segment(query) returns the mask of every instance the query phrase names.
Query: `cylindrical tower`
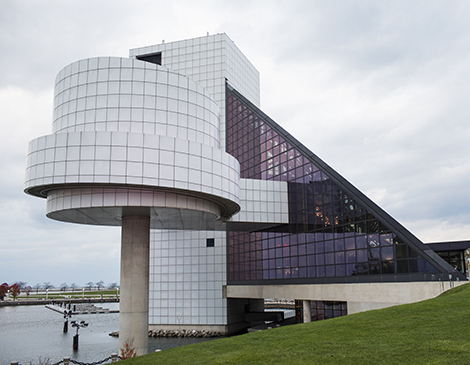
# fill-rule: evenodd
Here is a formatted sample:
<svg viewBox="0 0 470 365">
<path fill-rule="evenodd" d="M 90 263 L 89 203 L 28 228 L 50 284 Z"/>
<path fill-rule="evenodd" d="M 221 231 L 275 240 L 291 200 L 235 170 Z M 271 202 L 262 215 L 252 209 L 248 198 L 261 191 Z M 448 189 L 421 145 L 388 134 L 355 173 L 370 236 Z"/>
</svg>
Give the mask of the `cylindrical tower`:
<svg viewBox="0 0 470 365">
<path fill-rule="evenodd" d="M 24 192 L 47 199 L 47 217 L 61 221 L 85 224 L 122 226 L 120 345 L 132 341 L 139 355 L 147 353 L 149 263 L 148 259 L 149 233 L 150 228 L 205 230 L 215 229 L 225 220 L 239 211 L 239 162 L 219 148 L 219 114 L 217 104 L 202 87 L 184 76 L 152 63 L 124 58 L 105 57 L 81 60 L 69 65 L 59 72 L 55 85 L 53 133 L 33 140 L 29 145 Z"/>
</svg>

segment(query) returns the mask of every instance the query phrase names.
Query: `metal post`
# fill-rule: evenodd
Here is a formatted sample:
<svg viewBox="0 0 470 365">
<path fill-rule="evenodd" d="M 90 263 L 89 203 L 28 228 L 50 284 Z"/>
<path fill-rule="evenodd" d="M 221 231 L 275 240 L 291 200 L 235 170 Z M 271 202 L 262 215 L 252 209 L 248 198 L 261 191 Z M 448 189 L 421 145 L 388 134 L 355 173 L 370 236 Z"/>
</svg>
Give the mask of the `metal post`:
<svg viewBox="0 0 470 365">
<path fill-rule="evenodd" d="M 303 306 L 303 302 L 304 301 L 295 299 L 295 303 L 296 319 L 296 323 L 304 323 L 304 315 Z"/>
<path fill-rule="evenodd" d="M 70 359 L 70 357 L 64 357 L 63 360 L 63 364 L 65 365 L 69 365 Z"/>
<path fill-rule="evenodd" d="M 84 322 L 86 321 L 82 321 L 79 323 L 75 322 L 77 321 L 72 321 L 71 323 L 72 327 L 76 327 L 76 334 L 77 335 L 73 336 L 73 349 L 76 350 L 78 349 L 79 345 L 79 328 L 82 327 L 87 327 L 88 325 L 89 324 Z"/>
<path fill-rule="evenodd" d="M 65 309 L 64 311 L 64 323 L 63 332 L 66 333 L 68 332 L 68 321 L 69 315 Z"/>
<path fill-rule="evenodd" d="M 112 353 L 111 356 L 111 362 L 113 363 L 118 361 L 118 354 L 116 353 Z"/>
<path fill-rule="evenodd" d="M 73 337 L 73 349 L 76 350 L 78 349 L 79 345 L 79 337 L 78 333 L 74 336 Z"/>
</svg>

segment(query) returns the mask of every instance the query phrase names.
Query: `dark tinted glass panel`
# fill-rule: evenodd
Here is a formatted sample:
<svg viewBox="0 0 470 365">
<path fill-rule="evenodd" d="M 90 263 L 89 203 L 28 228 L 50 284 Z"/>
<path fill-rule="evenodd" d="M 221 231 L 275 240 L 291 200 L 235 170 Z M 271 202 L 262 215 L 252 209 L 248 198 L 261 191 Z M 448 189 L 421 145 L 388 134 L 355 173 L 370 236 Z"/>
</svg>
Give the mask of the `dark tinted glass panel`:
<svg viewBox="0 0 470 365">
<path fill-rule="evenodd" d="M 396 248 L 396 252 L 397 258 L 402 259 L 404 259 L 408 257 L 408 247 L 404 245 L 396 245 L 395 248 Z"/>
<path fill-rule="evenodd" d="M 398 260 L 397 263 L 397 273 L 409 273 L 408 265 L 408 261 L 406 260 Z"/>
<path fill-rule="evenodd" d="M 161 53 L 156 53 L 154 54 L 140 56 L 135 57 L 140 60 L 156 64 L 161 65 L 162 63 L 162 57 Z"/>
<path fill-rule="evenodd" d="M 311 320 L 315 321 L 338 317 L 342 316 L 347 315 L 347 302 L 342 302 L 320 301 L 311 301 Z"/>
</svg>

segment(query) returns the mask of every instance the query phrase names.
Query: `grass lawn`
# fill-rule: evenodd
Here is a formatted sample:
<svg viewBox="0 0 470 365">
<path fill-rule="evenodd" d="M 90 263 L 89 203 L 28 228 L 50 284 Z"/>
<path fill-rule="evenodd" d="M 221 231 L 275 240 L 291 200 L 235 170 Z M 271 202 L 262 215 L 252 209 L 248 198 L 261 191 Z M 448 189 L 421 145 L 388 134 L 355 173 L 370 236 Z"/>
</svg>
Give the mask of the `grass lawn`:
<svg viewBox="0 0 470 365">
<path fill-rule="evenodd" d="M 171 349 L 127 360 L 126 364 L 132 365 L 165 364 L 470 364 L 470 284 L 466 284 L 444 293 L 436 298 L 421 302 L 355 314 L 338 318 L 304 324 L 294 325 Z"/>
</svg>

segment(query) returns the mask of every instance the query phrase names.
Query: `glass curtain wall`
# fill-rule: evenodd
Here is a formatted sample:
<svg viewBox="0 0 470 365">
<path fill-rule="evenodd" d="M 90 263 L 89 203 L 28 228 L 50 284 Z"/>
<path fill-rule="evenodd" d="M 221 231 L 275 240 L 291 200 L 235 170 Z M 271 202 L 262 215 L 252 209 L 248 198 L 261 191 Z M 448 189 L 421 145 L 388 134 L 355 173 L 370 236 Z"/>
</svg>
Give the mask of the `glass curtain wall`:
<svg viewBox="0 0 470 365">
<path fill-rule="evenodd" d="M 339 184 L 332 180 L 326 170 L 319 168 L 312 157 L 300 152 L 299 143 L 290 136 L 286 138 L 283 130 L 227 84 L 226 112 L 227 134 L 227 151 L 240 161 L 241 178 L 283 181 L 287 182 L 289 198 L 289 223 L 267 230 L 255 232 L 228 232 L 228 284 L 254 283 L 303 282 L 311 283 L 363 281 L 400 281 L 400 275 L 435 273 L 436 269 L 426 261 L 411 247 L 368 209 L 359 203 L 351 193 L 347 193 Z"/>
</svg>

